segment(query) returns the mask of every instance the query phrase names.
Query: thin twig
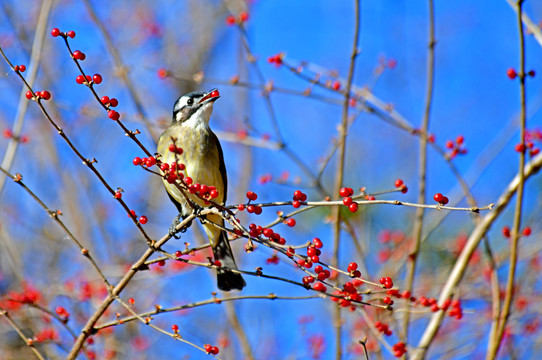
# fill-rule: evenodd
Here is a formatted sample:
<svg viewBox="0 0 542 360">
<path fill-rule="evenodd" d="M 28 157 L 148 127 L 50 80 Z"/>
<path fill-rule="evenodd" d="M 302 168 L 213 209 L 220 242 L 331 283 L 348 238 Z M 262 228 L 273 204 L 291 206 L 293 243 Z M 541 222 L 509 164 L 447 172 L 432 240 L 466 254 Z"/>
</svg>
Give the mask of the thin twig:
<svg viewBox="0 0 542 360">
<path fill-rule="evenodd" d="M 36 29 L 28 66 L 28 72 L 27 81 L 32 87 L 36 78 L 42 53 L 42 49 L 46 32 L 46 28 L 53 4 L 53 0 L 45 0 L 42 4 L 36 26 Z M 13 136 L 9 142 L 3 157 L 1 165 L 5 170 L 10 170 L 14 160 L 17 148 L 19 144 L 19 137 L 22 131 L 24 121 L 29 102 L 26 98 L 26 89 L 23 87 L 20 94 L 16 120 L 12 127 Z M 2 194 L 5 183 L 5 178 L 0 178 L 0 194 Z"/>
<path fill-rule="evenodd" d="M 135 86 L 130 77 L 126 66 L 123 62 L 120 54 L 117 48 L 113 43 L 111 36 L 102 22 L 98 17 L 90 1 L 84 0 L 85 5 L 90 16 L 102 34 L 108 51 L 112 56 L 115 67 L 120 70 L 117 72 L 125 84 L 131 97 L 132 98 L 138 114 L 150 135 L 150 139 L 156 144 L 158 137 L 154 130 L 153 124 L 147 118 L 141 99 L 138 94 Z"/>
<path fill-rule="evenodd" d="M 334 194 L 338 194 L 343 183 L 346 152 L 346 142 L 349 112 L 349 104 L 356 59 L 359 53 L 360 17 L 360 0 L 354 0 L 355 13 L 354 17 L 355 21 L 354 30 L 354 34 L 348 74 L 342 110 L 341 123 L 339 130 L 339 140 L 340 144 L 338 158 L 337 168 L 335 178 Z M 333 214 L 334 221 L 333 232 L 333 243 L 332 266 L 339 267 L 339 254 L 341 230 L 341 207 L 335 207 Z M 336 306 L 334 311 L 335 343 L 336 348 L 335 355 L 335 360 L 341 360 L 343 351 L 342 348 L 342 332 L 341 307 Z M 340 280 L 337 279 L 337 285 Z"/>
<path fill-rule="evenodd" d="M 504 333 L 507 324 L 514 295 L 514 286 L 518 253 L 518 245 L 520 234 L 521 221 L 523 206 L 523 200 L 525 180 L 524 170 L 525 162 L 525 151 L 519 152 L 519 168 L 518 173 L 519 181 L 516 199 L 516 203 L 513 223 L 511 231 L 511 238 L 508 276 L 505 291 L 505 295 L 501 312 L 498 321 L 497 330 L 494 338 L 490 339 L 486 356 L 486 360 L 492 360 L 496 358 Z M 520 88 L 520 102 L 521 106 L 520 123 L 520 143 L 525 149 L 526 110 L 526 94 L 525 81 L 526 77 L 525 68 L 525 45 L 524 32 L 522 18 L 522 12 L 523 0 L 518 0 L 516 4 L 517 8 L 517 23 L 519 34 L 519 48 L 520 62 L 518 75 Z"/>
<path fill-rule="evenodd" d="M 58 210 L 56 211 L 50 210 L 48 206 L 31 190 L 23 183 L 21 174 L 13 175 L 7 171 L 2 167 L 0 167 L 0 172 L 4 173 L 8 177 L 12 178 L 13 181 L 24 189 L 45 211 L 62 229 L 74 243 L 78 246 L 81 251 L 82 255 L 88 259 L 93 267 L 107 287 L 109 289 L 111 285 L 93 258 L 90 253 L 72 233 L 67 227 L 64 223 L 59 217 L 60 215 Z"/>
<path fill-rule="evenodd" d="M 429 16 L 429 35 L 427 69 L 427 84 L 424 117 L 422 123 L 421 133 L 425 134 L 429 134 L 429 122 L 433 97 L 435 66 L 435 47 L 436 43 L 435 36 L 435 26 L 434 5 L 433 0 L 428 0 Z M 424 208 L 417 208 L 413 229 L 414 247 L 408 258 L 406 273 L 405 291 L 411 292 L 413 286 L 417 261 L 419 255 L 423 231 L 424 215 Z M 426 203 L 426 187 L 427 165 L 427 136 L 419 136 L 419 157 L 418 180 L 418 192 L 417 203 Z M 410 319 L 408 311 L 403 318 L 402 328 L 403 342 L 408 343 L 408 330 Z"/>
<path fill-rule="evenodd" d="M 71 350 L 66 360 L 74 360 L 78 354 L 88 337 L 92 335 L 96 331 L 94 326 L 104 313 L 136 274 L 138 272 L 146 268 L 144 264 L 154 253 L 170 239 L 172 235 L 168 234 L 155 243 L 155 247 L 149 247 L 145 252 L 133 265 L 113 289 L 111 289 L 109 294 L 99 307 L 87 321 Z M 192 220 L 196 218 L 196 214 L 191 214 L 178 225 L 176 229 L 179 230 L 185 228 Z M 201 213 L 205 216 L 205 209 Z"/>
<path fill-rule="evenodd" d="M 26 337 L 22 330 L 15 322 L 11 317 L 8 312 L 1 307 L 0 308 L 0 316 L 5 318 L 12 328 L 16 331 L 19 336 L 23 341 L 31 350 L 37 358 L 41 360 L 45 360 L 45 358 L 35 347 L 32 340 Z"/>
<path fill-rule="evenodd" d="M 496 203 L 495 208 L 490 212 L 485 215 L 471 233 L 463 249 L 457 259 L 452 270 L 441 291 L 439 297 L 438 305 L 441 307 L 445 301 L 451 297 L 462 278 L 471 257 L 480 242 L 497 219 L 509 204 L 512 198 L 519 188 L 520 177 L 519 173 L 509 184 Z M 421 338 L 418 344 L 417 350 L 411 354 L 411 360 L 420 360 L 424 358 L 429 347 L 436 335 L 444 317 L 444 311 L 439 311 L 434 313 Z M 524 168 L 524 181 L 539 172 L 542 167 L 542 153 L 531 160 Z"/>
</svg>

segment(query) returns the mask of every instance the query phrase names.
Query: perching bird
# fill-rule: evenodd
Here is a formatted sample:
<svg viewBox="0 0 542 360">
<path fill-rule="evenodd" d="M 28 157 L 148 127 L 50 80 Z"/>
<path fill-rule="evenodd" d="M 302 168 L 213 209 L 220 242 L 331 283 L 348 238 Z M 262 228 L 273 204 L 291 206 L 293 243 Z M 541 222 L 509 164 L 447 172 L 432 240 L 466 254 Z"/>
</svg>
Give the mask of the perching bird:
<svg viewBox="0 0 542 360">
<path fill-rule="evenodd" d="M 193 184 L 200 184 L 215 187 L 218 192 L 218 196 L 212 200 L 218 204 L 225 203 L 227 195 L 227 175 L 221 146 L 217 137 L 209 127 L 213 104 L 219 97 L 218 89 L 214 89 L 208 92 L 192 92 L 182 96 L 174 104 L 172 124 L 162 134 L 158 143 L 157 151 L 161 156 L 161 161 L 170 165 L 177 162 L 185 165 L 185 169 L 179 172 L 184 173 L 184 179 L 191 178 Z M 203 226 L 211 244 L 215 260 L 220 261 L 221 267 L 217 273 L 217 284 L 219 289 L 225 291 L 236 289 L 241 290 L 246 284 L 240 273 L 236 273 L 229 270 L 237 268 L 226 232 L 208 222 L 204 222 Z M 179 214 L 174 221 L 173 228 L 178 222 L 180 217 L 186 218 L 193 210 L 177 186 L 166 179 L 162 179 L 170 199 L 177 207 Z M 192 202 L 202 207 L 210 206 L 189 191 L 183 191 Z M 211 222 L 224 226 L 224 221 L 219 215 L 211 214 L 205 217 Z M 175 147 L 182 148 L 182 151 L 175 151 Z"/>
</svg>

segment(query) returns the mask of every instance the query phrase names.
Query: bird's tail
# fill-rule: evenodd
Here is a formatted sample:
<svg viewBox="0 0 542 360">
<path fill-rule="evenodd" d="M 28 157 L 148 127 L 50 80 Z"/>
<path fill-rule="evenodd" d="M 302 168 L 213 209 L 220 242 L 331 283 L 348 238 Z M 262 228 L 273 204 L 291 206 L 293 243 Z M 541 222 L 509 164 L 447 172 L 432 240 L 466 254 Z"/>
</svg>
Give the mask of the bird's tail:
<svg viewBox="0 0 542 360">
<path fill-rule="evenodd" d="M 220 268 L 217 272 L 217 285 L 220 290 L 225 291 L 229 291 L 233 289 L 241 290 L 246 284 L 241 274 L 228 270 L 231 269 L 237 270 L 238 269 L 235 262 L 230 244 L 228 240 L 226 231 L 222 230 L 220 233 L 219 240 L 216 245 L 212 248 L 215 259 L 220 261 L 222 267 L 228 268 L 228 269 Z"/>
</svg>

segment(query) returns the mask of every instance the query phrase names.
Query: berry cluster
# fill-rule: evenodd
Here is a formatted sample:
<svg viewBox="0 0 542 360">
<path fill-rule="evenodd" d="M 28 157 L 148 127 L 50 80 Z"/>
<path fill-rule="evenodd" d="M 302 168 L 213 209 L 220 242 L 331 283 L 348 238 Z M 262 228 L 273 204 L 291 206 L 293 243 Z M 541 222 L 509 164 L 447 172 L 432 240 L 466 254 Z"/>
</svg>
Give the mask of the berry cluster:
<svg viewBox="0 0 542 360">
<path fill-rule="evenodd" d="M 407 351 L 406 350 L 406 345 L 402 342 L 398 342 L 392 346 L 392 349 L 394 353 L 394 356 L 398 357 L 398 358 L 403 356 Z"/>
<path fill-rule="evenodd" d="M 43 90 L 45 91 L 40 91 L 33 93 L 31 91 L 27 91 L 25 95 L 28 100 L 33 99 L 37 100 L 41 99 L 48 100 L 51 98 L 51 95 L 49 91 Z"/>
<path fill-rule="evenodd" d="M 270 228 L 264 228 L 261 226 L 251 223 L 249 226 L 249 235 L 254 238 L 258 238 L 261 234 L 267 238 L 271 241 L 281 245 L 285 245 L 286 241 L 279 233 L 275 232 Z M 241 235 L 240 230 L 236 230 L 236 234 Z"/>
<path fill-rule="evenodd" d="M 283 60 L 285 56 L 285 53 L 279 53 L 268 58 L 268 62 L 271 64 L 273 64 L 277 67 L 279 67 L 283 64 Z"/>
<path fill-rule="evenodd" d="M 242 24 L 246 22 L 247 22 L 249 17 L 248 12 L 244 11 L 243 10 L 237 17 L 237 18 L 233 15 L 231 15 L 231 14 L 226 17 L 226 23 L 229 27 L 230 26 L 237 24 Z"/>
<path fill-rule="evenodd" d="M 389 328 L 387 324 L 382 323 L 378 321 L 374 323 L 374 324 L 377 330 L 384 334 L 386 336 L 391 336 L 393 333 Z"/>
<path fill-rule="evenodd" d="M 394 184 L 396 188 L 400 190 L 402 193 L 406 193 L 408 192 L 408 188 L 404 183 L 402 179 L 397 179 Z"/>
<path fill-rule="evenodd" d="M 352 212 L 356 212 L 358 209 L 358 204 L 352 200 L 351 196 L 353 195 L 353 190 L 350 188 L 344 187 L 340 189 L 339 194 L 343 199 L 343 204 Z"/>
<path fill-rule="evenodd" d="M 257 205 L 251 204 L 250 203 L 251 201 L 255 201 L 257 199 L 257 195 L 255 192 L 249 191 L 248 191 L 246 195 L 249 201 L 247 205 L 241 204 L 238 205 L 238 210 L 240 211 L 247 210 L 247 212 L 257 214 L 255 215 L 260 215 L 262 212 L 262 207 Z M 294 222 L 292 226 L 295 226 L 295 219 Z"/>
<path fill-rule="evenodd" d="M 77 50 L 72 53 L 72 57 L 76 60 L 78 60 L 82 61 L 86 59 L 86 55 L 82 52 L 79 50 Z"/>
<path fill-rule="evenodd" d="M 331 275 L 330 271 L 327 269 L 322 269 L 324 268 L 320 265 L 317 265 L 314 270 L 317 275 L 318 280 L 323 281 L 329 278 Z"/>
<path fill-rule="evenodd" d="M 383 287 L 390 290 L 393 286 L 393 282 L 391 278 L 389 277 L 383 277 L 381 278 L 380 279 L 380 283 L 385 286 Z"/>
<path fill-rule="evenodd" d="M 11 138 L 24 144 L 29 142 L 29 137 L 28 135 L 16 136 L 13 133 L 11 129 L 7 129 L 7 128 L 2 131 L 2 136 L 7 139 L 11 139 Z"/>
<path fill-rule="evenodd" d="M 307 199 L 307 195 L 299 190 L 296 190 L 293 195 L 293 202 L 292 204 L 294 208 L 299 208 L 301 205 L 301 203 L 306 201 Z"/>
<path fill-rule="evenodd" d="M 61 32 L 58 28 L 54 28 L 53 30 L 52 28 L 51 34 L 54 38 L 55 37 L 61 36 L 65 38 L 67 37 L 74 38 L 76 34 L 75 33 L 74 31 L 69 31 L 65 33 Z"/>
<path fill-rule="evenodd" d="M 510 238 L 511 234 L 511 230 L 509 226 L 504 226 L 502 229 L 502 233 L 505 238 Z M 523 236 L 527 236 L 526 237 L 531 235 L 532 231 L 530 227 L 525 227 L 522 232 Z"/>
<path fill-rule="evenodd" d="M 357 287 L 364 283 L 361 281 L 357 281 L 355 282 L 346 282 L 343 286 L 343 290 L 341 291 L 337 290 L 332 294 L 338 297 L 332 297 L 332 301 L 337 302 L 339 306 L 343 307 L 347 307 L 352 306 L 352 301 L 356 301 L 358 302 L 362 300 L 362 295 L 358 293 L 356 286 Z M 352 312 L 356 307 L 351 307 Z"/>
<path fill-rule="evenodd" d="M 358 266 L 357 263 L 353 262 L 350 262 L 347 268 L 348 273 L 349 272 L 350 277 L 360 277 L 361 275 L 361 273 L 358 269 L 357 271 Z"/>
<path fill-rule="evenodd" d="M 152 157 L 145 158 L 135 157 L 133 160 L 133 164 L 137 166 L 142 165 L 147 167 L 151 167 L 155 165 L 156 163 L 156 158 L 151 156 Z"/>
<path fill-rule="evenodd" d="M 209 344 L 205 344 L 204 347 L 205 351 L 209 354 L 217 355 L 219 352 L 219 348 L 215 346 L 213 346 Z"/>
<path fill-rule="evenodd" d="M 449 200 L 448 198 L 440 193 L 436 193 L 433 198 L 434 200 L 435 201 L 441 205 L 445 205 L 448 204 Z"/>
<path fill-rule="evenodd" d="M 458 155 L 463 155 L 467 154 L 467 150 L 464 146 L 464 136 L 462 135 L 458 135 L 455 140 L 455 142 L 452 140 L 447 140 L 445 144 L 445 147 L 451 151 L 447 153 L 446 152 L 446 156 L 449 160 L 453 159 Z"/>
<path fill-rule="evenodd" d="M 511 80 L 515 79 L 519 75 L 514 68 L 509 68 L 507 71 L 507 75 Z M 528 71 L 527 75 L 531 77 L 534 77 L 536 73 L 535 72 L 534 70 L 529 70 L 531 71 Z"/>
<path fill-rule="evenodd" d="M 24 65 L 15 65 L 13 68 L 14 71 L 17 72 L 25 72 L 26 70 L 26 66 Z"/>
</svg>

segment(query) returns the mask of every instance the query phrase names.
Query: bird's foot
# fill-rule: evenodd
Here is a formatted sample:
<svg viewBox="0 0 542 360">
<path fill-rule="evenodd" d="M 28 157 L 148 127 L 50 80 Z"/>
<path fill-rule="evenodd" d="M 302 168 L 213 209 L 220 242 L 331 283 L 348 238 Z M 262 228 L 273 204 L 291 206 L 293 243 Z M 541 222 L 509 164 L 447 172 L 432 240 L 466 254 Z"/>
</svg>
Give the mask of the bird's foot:
<svg viewBox="0 0 542 360">
<path fill-rule="evenodd" d="M 185 233 L 192 223 L 192 221 L 191 221 L 184 227 L 180 230 L 175 229 L 177 228 L 177 227 L 180 223 L 181 217 L 183 220 L 188 216 L 183 216 L 180 212 L 174 219 L 169 229 L 169 234 L 175 238 L 180 240 L 180 235 L 176 235 L 179 233 Z"/>
<path fill-rule="evenodd" d="M 180 236 L 177 236 L 178 231 L 179 232 L 176 228 L 177 226 L 180 222 L 181 214 L 179 214 L 173 219 L 172 223 L 169 228 L 169 234 L 176 239 L 180 239 Z M 186 227 L 185 229 L 181 230 L 181 232 L 182 232 L 186 231 Z"/>
</svg>

